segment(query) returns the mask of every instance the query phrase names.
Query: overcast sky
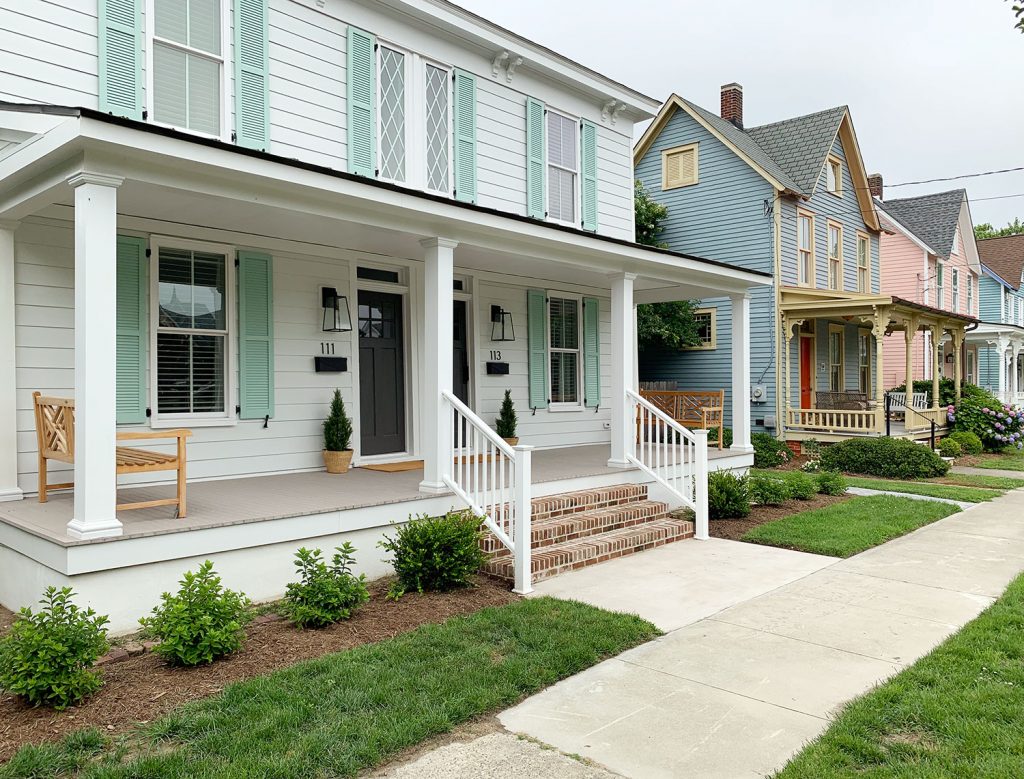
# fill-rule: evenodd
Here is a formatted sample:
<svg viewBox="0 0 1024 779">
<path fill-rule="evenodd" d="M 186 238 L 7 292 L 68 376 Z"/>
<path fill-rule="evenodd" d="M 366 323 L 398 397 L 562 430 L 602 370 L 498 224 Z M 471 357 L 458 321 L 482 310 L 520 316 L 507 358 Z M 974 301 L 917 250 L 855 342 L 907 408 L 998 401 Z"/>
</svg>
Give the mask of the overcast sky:
<svg viewBox="0 0 1024 779">
<path fill-rule="evenodd" d="M 886 185 L 1024 165 L 1024 36 L 1014 29 L 1010 2 L 994 0 L 777 0 L 759 2 L 636 0 L 613 2 L 597 0 L 455 0 L 458 4 L 661 101 L 673 91 L 717 113 L 720 85 L 735 80 L 743 85 L 745 122 L 749 127 L 844 104 L 849 105 L 867 169 L 883 174 Z M 996 195 L 1024 193 L 1024 171 L 917 187 L 886 187 L 886 199 L 967 187 L 975 223 L 992 222 L 999 226 L 1024 213 L 1024 197 L 982 200 Z"/>
</svg>

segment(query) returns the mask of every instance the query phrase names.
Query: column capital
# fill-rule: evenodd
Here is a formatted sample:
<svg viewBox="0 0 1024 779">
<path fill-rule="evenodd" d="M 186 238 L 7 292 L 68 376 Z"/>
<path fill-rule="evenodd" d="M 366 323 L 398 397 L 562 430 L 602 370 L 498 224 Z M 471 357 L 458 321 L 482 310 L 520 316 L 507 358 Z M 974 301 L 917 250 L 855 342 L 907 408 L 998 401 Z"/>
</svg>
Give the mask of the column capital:
<svg viewBox="0 0 1024 779">
<path fill-rule="evenodd" d="M 424 249 L 441 248 L 455 249 L 459 244 L 457 240 L 441 237 L 431 237 L 421 239 L 419 243 Z"/>
<path fill-rule="evenodd" d="M 630 272 L 613 272 L 608 275 L 613 279 L 623 279 L 629 281 L 634 281 L 638 276 L 638 274 Z"/>
<path fill-rule="evenodd" d="M 20 226 L 21 222 L 16 220 L 6 220 L 0 219 L 0 230 L 14 231 Z"/>
<path fill-rule="evenodd" d="M 94 172 L 82 171 L 72 176 L 67 179 L 67 183 L 74 189 L 86 184 L 92 184 L 116 188 L 120 186 L 124 181 L 123 177 Z"/>
</svg>

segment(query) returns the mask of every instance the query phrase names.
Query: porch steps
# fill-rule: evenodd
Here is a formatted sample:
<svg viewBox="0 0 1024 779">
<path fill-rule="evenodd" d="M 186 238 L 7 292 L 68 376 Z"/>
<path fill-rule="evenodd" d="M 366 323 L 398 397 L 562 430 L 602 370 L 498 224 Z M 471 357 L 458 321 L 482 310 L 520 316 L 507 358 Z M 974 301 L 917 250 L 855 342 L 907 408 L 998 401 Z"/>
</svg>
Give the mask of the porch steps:
<svg viewBox="0 0 1024 779">
<path fill-rule="evenodd" d="M 562 573 L 694 536 L 693 521 L 670 517 L 667 504 L 647 499 L 647 486 L 630 484 L 599 488 L 544 497 L 533 500 L 532 543 L 532 579 L 536 582 Z M 485 573 L 511 580 L 514 576 L 512 555 L 489 533 L 481 544 L 490 557 L 484 568 Z"/>
</svg>

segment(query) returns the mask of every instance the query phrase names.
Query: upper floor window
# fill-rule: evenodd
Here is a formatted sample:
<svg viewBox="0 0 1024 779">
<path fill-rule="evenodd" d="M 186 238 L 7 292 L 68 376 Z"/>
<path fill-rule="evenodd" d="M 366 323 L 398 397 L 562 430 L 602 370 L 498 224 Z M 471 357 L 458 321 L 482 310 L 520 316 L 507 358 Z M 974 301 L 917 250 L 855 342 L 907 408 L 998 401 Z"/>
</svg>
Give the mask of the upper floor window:
<svg viewBox="0 0 1024 779">
<path fill-rule="evenodd" d="M 857 239 L 857 290 L 861 293 L 870 293 L 870 240 L 868 236 L 858 232 Z"/>
<path fill-rule="evenodd" d="M 828 225 L 828 288 L 835 290 L 843 290 L 842 226 L 830 221 Z"/>
<path fill-rule="evenodd" d="M 827 187 L 828 192 L 840 196 L 842 195 L 842 162 L 838 157 L 828 156 L 826 169 Z"/>
<path fill-rule="evenodd" d="M 814 235 L 814 216 L 804 212 L 797 212 L 798 266 L 797 279 L 799 286 L 814 286 L 815 280 Z"/>
<path fill-rule="evenodd" d="M 936 295 L 935 308 L 943 308 L 944 302 L 944 264 L 940 262 L 936 264 Z"/>
<path fill-rule="evenodd" d="M 693 318 L 696 326 L 698 343 L 692 346 L 687 346 L 682 348 L 689 350 L 714 350 L 716 346 L 716 309 L 712 308 L 698 309 L 693 311 Z"/>
<path fill-rule="evenodd" d="M 693 143 L 665 150 L 662 154 L 662 189 L 664 190 L 686 186 L 698 183 L 698 143 Z"/>
<path fill-rule="evenodd" d="M 957 226 L 954 233 L 953 242 L 951 249 L 951 255 L 959 255 L 959 251 L 960 235 L 959 227 Z"/>
<path fill-rule="evenodd" d="M 576 218 L 579 122 L 549 108 L 546 113 L 548 185 L 548 217 L 554 220 L 576 225 Z"/>
<path fill-rule="evenodd" d="M 159 123 L 218 137 L 222 134 L 224 64 L 223 13 L 222 0 L 153 0 L 154 21 L 150 38 L 151 65 L 149 86 L 152 97 L 153 120 Z"/>
<path fill-rule="evenodd" d="M 379 175 L 383 179 L 399 182 L 406 182 L 407 142 L 406 117 L 407 113 L 406 76 L 406 53 L 381 44 L 378 48 L 378 97 Z"/>
<path fill-rule="evenodd" d="M 969 275 L 967 278 L 967 312 L 970 316 L 974 314 L 974 281 L 973 277 Z"/>
<path fill-rule="evenodd" d="M 956 312 L 960 311 L 960 298 L 959 269 L 952 269 L 952 310 Z"/>
</svg>

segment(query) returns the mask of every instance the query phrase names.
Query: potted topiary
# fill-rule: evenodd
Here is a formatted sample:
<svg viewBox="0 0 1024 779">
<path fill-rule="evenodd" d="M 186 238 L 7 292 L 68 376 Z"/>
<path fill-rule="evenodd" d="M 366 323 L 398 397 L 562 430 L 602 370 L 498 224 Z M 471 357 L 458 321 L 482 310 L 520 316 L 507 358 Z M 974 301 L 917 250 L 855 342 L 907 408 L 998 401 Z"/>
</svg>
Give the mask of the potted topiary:
<svg viewBox="0 0 1024 779">
<path fill-rule="evenodd" d="M 495 427 L 497 434 L 505 440 L 509 445 L 514 446 L 518 444 L 519 440 L 516 434 L 517 430 L 517 417 L 510 390 L 506 389 L 504 395 L 499 414 L 497 418 Z"/>
<path fill-rule="evenodd" d="M 331 404 L 329 413 L 323 424 L 324 442 L 323 459 L 328 473 L 343 474 L 349 470 L 353 453 L 350 444 L 352 433 L 352 423 L 345 410 L 344 404 L 340 391 L 336 389 Z"/>
</svg>

